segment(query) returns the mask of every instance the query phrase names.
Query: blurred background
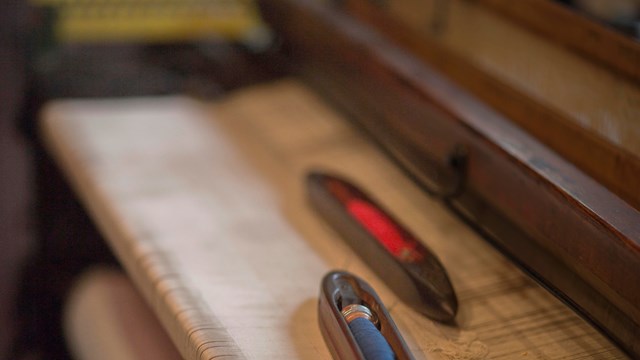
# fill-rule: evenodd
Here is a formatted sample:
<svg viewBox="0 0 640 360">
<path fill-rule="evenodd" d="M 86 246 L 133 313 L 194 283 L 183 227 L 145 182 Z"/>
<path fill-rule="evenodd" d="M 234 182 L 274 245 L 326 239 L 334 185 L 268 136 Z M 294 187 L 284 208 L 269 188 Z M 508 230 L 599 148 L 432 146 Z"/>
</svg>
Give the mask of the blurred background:
<svg viewBox="0 0 640 360">
<path fill-rule="evenodd" d="M 270 70 L 262 70 L 253 54 L 264 51 L 271 41 L 271 34 L 261 21 L 256 6 L 250 1 L 106 1 L 6 0 L 0 6 L 0 159 L 0 359 L 60 359 L 70 356 L 61 338 L 61 308 L 75 276 L 88 266 L 98 263 L 118 266 L 79 204 L 40 146 L 36 128 L 38 114 L 43 104 L 52 99 L 187 94 L 206 99 L 214 99 L 229 89 L 270 77 Z"/>
<path fill-rule="evenodd" d="M 48 100 L 61 98 L 110 97 L 181 94 L 213 100 L 236 88 L 272 79 L 286 73 L 288 65 L 274 50 L 277 39 L 261 19 L 256 4 L 247 0 L 164 0 L 75 1 L 37 0 L 3 0 L 0 5 L 0 182 L 0 359 L 68 358 L 68 353 L 60 336 L 60 309 L 74 277 L 90 264 L 103 263 L 118 266 L 75 198 L 40 146 L 37 135 L 37 113 Z M 636 39 L 640 36 L 640 0 L 563 0 L 564 5 L 573 7 L 581 14 Z M 45 279 L 42 273 L 55 273 L 55 281 Z M 444 10 L 448 1 L 436 1 Z M 69 239 L 83 239 L 69 244 Z"/>
</svg>

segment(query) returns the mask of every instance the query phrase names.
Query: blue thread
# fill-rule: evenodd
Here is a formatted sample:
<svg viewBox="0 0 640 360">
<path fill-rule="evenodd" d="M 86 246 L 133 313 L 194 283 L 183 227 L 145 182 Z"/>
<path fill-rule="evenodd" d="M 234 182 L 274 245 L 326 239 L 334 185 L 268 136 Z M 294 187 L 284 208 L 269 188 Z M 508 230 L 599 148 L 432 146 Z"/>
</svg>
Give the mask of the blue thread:
<svg viewBox="0 0 640 360">
<path fill-rule="evenodd" d="M 356 318 L 348 324 L 366 360 L 391 360 L 395 359 L 394 353 L 387 341 L 377 328 L 368 320 L 364 318 Z"/>
</svg>

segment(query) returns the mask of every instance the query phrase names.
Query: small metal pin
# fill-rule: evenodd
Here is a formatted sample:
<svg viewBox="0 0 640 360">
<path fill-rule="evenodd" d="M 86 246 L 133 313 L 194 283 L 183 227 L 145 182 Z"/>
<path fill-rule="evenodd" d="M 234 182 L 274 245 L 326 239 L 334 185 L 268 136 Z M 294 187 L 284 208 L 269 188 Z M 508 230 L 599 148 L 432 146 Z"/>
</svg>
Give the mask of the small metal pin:
<svg viewBox="0 0 640 360">
<path fill-rule="evenodd" d="M 358 318 L 364 318 L 372 323 L 376 326 L 378 326 L 378 321 L 377 317 L 373 314 L 369 308 L 363 305 L 355 304 L 350 304 L 343 308 L 341 312 L 347 323 L 351 323 L 354 320 Z"/>
</svg>

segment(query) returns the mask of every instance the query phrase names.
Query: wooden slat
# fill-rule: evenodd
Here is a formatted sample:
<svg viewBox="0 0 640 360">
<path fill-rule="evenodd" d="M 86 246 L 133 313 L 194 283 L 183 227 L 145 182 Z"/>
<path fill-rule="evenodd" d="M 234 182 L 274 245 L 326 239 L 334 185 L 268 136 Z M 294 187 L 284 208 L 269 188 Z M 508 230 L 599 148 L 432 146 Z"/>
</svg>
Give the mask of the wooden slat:
<svg viewBox="0 0 640 360">
<path fill-rule="evenodd" d="M 521 0 L 517 1 L 503 0 L 474 0 L 519 23 L 529 27 L 552 40 L 557 42 L 615 71 L 631 78 L 635 81 L 640 82 L 640 43 L 634 39 L 591 19 L 586 16 L 553 1 L 543 0 Z"/>
<path fill-rule="evenodd" d="M 490 74 L 437 41 L 428 37 L 423 36 L 396 19 L 373 7 L 365 1 L 359 0 L 344 1 L 344 9 L 357 18 L 372 25 L 413 55 L 426 62 L 458 84 L 520 126 L 598 181 L 602 183 L 638 210 L 640 206 L 640 187 L 636 186 L 636 179 L 640 178 L 640 159 L 629 151 L 610 142 L 593 132 L 579 125 L 576 121 L 557 109 L 543 104 L 525 92 Z"/>
</svg>

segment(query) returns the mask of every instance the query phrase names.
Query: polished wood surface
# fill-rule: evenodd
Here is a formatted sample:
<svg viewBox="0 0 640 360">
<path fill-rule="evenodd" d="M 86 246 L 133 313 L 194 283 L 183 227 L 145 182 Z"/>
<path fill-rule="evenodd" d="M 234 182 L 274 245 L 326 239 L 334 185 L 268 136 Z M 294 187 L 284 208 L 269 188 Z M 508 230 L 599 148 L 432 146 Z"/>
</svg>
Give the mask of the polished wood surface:
<svg viewBox="0 0 640 360">
<path fill-rule="evenodd" d="M 640 178 L 640 127 L 636 121 L 640 110 L 640 88 L 637 83 L 581 57 L 554 42 L 529 31 L 527 27 L 498 15 L 480 3 L 464 1 L 450 1 L 444 11 L 422 6 L 407 0 L 390 1 L 388 7 L 378 8 L 366 0 L 343 1 L 341 8 L 357 19 L 371 25 L 394 44 L 440 72 L 554 150 L 635 207 L 640 209 L 640 189 L 634 180 Z M 433 22 L 442 23 L 435 31 Z"/>
<path fill-rule="evenodd" d="M 491 8 L 510 19 L 522 23 L 552 40 L 566 46 L 592 60 L 600 63 L 614 71 L 629 77 L 640 83 L 640 44 L 638 40 L 617 31 L 588 17 L 588 15 L 579 13 L 554 1 L 542 0 L 521 0 L 516 2 L 507 0 L 474 0 Z"/>
</svg>

